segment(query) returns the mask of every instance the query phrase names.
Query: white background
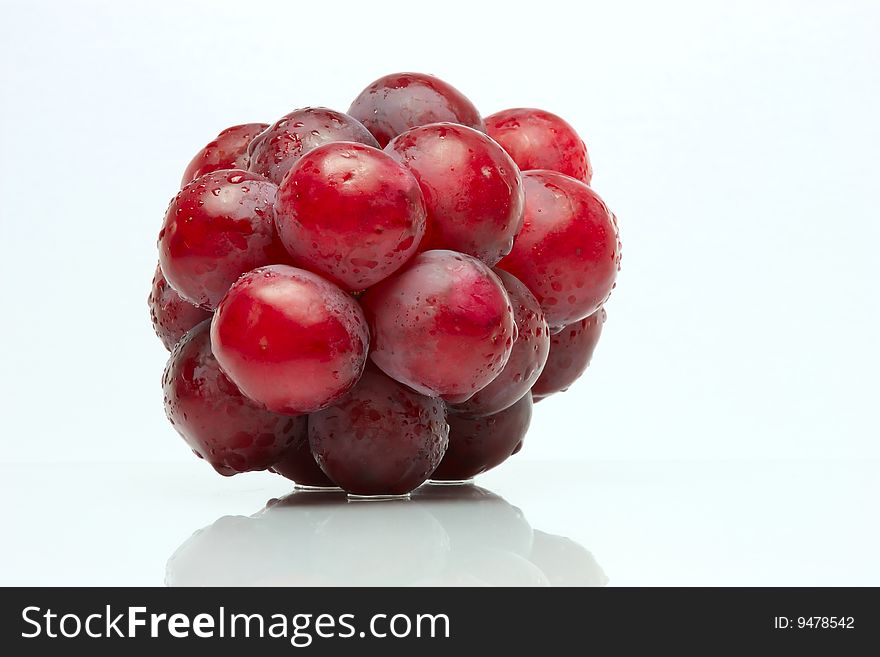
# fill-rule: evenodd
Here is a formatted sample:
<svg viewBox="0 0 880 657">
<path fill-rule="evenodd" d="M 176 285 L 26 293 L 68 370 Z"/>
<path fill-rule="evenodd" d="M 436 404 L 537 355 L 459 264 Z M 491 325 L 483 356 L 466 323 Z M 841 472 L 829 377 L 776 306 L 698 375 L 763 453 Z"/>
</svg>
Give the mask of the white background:
<svg viewBox="0 0 880 657">
<path fill-rule="evenodd" d="M 570 392 L 539 404 L 520 461 L 606 462 L 814 461 L 818 470 L 836 460 L 875 474 L 880 448 L 878 425 L 878 282 L 880 143 L 880 10 L 873 2 L 457 2 L 306 3 L 213 1 L 209 2 L 0 2 L 0 349 L 1 461 L 11 463 L 158 463 L 152 470 L 160 481 L 166 461 L 203 476 L 203 469 L 163 417 L 160 377 L 167 354 L 153 334 L 145 301 L 156 260 L 155 240 L 164 210 L 191 155 L 228 124 L 272 120 L 298 106 L 324 105 L 344 111 L 360 89 L 382 74 L 402 70 L 431 72 L 455 84 L 486 114 L 511 106 L 540 106 L 566 117 L 585 137 L 596 170 L 593 185 L 619 217 L 623 246 L 623 271 L 607 308 L 609 318 L 590 371 Z M 250 475 L 253 486 L 267 485 L 260 474 Z M 217 478 L 217 490 L 234 485 Z"/>
</svg>

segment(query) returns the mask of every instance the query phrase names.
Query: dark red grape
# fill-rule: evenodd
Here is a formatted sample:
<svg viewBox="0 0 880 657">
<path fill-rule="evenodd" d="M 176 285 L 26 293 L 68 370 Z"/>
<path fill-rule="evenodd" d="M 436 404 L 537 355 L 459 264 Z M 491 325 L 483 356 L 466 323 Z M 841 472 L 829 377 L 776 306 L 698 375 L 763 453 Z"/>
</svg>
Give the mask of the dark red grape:
<svg viewBox="0 0 880 657">
<path fill-rule="evenodd" d="M 499 269 L 494 269 L 510 297 L 517 329 L 517 337 L 513 345 L 510 356 L 502 372 L 490 383 L 467 401 L 450 409 L 454 412 L 475 417 L 494 414 L 506 409 L 524 396 L 531 388 L 542 372 L 550 347 L 550 332 L 540 306 L 528 288 L 511 274 Z"/>
<path fill-rule="evenodd" d="M 327 477 L 316 462 L 309 446 L 307 423 L 303 421 L 302 426 L 304 430 L 293 441 L 279 460 L 271 467 L 271 471 L 284 477 L 301 486 L 314 487 L 336 487 L 336 484 Z M 309 416 L 300 416 L 304 419 Z"/>
<path fill-rule="evenodd" d="M 523 174 L 526 196 L 524 225 L 510 253 L 497 266 L 513 274 L 528 287 L 541 304 L 551 329 L 573 323 L 595 312 L 610 295 L 619 269 L 620 249 L 616 224 L 604 202 L 589 186 L 568 176 L 550 171 L 530 171 Z"/>
<path fill-rule="evenodd" d="M 361 122 L 373 135 L 383 147 L 393 138 L 411 128 L 438 122 L 458 123 L 485 132 L 485 127 L 477 109 L 462 93 L 447 83 L 433 76 L 419 73 L 398 73 L 384 76 L 375 81 L 360 93 L 349 108 L 349 114 Z"/>
<path fill-rule="evenodd" d="M 310 107 L 295 110 L 283 117 L 253 140 L 249 148 L 250 156 L 249 169 L 264 176 L 278 185 L 290 169 L 304 154 L 325 143 L 339 141 L 357 142 L 373 146 L 379 146 L 377 142 L 365 127 L 349 115 L 322 107 Z"/>
<path fill-rule="evenodd" d="M 369 336 L 365 319 L 356 301 L 333 284 L 310 272 L 285 265 L 275 265 L 251 271 L 236 282 L 219 305 L 212 324 L 212 345 L 219 364 L 246 396 L 272 411 L 287 414 L 309 413 L 330 405 L 352 388 L 360 377 L 366 360 Z"/>
<path fill-rule="evenodd" d="M 278 460 L 293 441 L 305 431 L 305 418 L 296 418 L 267 412 L 244 397 L 221 370 L 212 352 L 210 340 L 210 321 L 205 321 L 192 329 L 180 340 L 172 352 L 163 377 L 164 398 L 166 413 L 173 426 L 200 458 L 204 458 L 218 473 L 229 476 L 240 472 L 266 469 Z"/>
<path fill-rule="evenodd" d="M 500 413 L 478 418 L 470 418 L 450 413 L 448 419 L 450 427 L 449 434 L 449 445 L 443 460 L 431 476 L 432 481 L 451 481 L 466 480 L 495 467 L 520 450 L 531 420 L 532 412 L 532 398 L 530 393 L 526 393 L 520 400 Z"/>
<path fill-rule="evenodd" d="M 498 112 L 485 119 L 487 133 L 507 151 L 522 171 L 544 169 L 560 172 L 589 184 L 592 177 L 592 168 L 585 144 L 571 125 L 555 114 L 534 108 L 516 108 Z"/>
<path fill-rule="evenodd" d="M 423 192 L 428 213 L 427 231 L 420 250 L 447 249 L 458 251 L 477 257 L 491 266 L 509 253 L 523 222 L 524 192 L 519 170 L 508 154 L 485 134 L 464 126 L 448 123 L 437 123 L 412 129 L 398 136 L 388 144 L 386 151 L 404 163 L 413 171 Z"/>
<path fill-rule="evenodd" d="M 209 143 L 196 154 L 184 172 L 181 183 L 181 187 L 207 173 L 224 169 L 247 169 L 249 163 L 248 146 L 255 137 L 267 128 L 269 124 L 259 123 L 249 123 L 228 128 L 219 133 L 216 139 Z"/>
<path fill-rule="evenodd" d="M 196 306 L 182 298 L 175 290 L 168 285 L 162 273 L 161 268 L 157 265 L 154 275 L 148 301 L 152 323 L 155 331 L 165 347 L 170 351 L 186 332 L 203 321 L 211 317 L 211 313 Z"/>
<path fill-rule="evenodd" d="M 372 367 L 368 367 L 356 387 L 337 404 L 309 417 L 309 436 L 312 452 L 324 472 L 349 493 L 360 495 L 399 495 L 408 493 L 425 481 L 440 461 L 446 448 L 448 435 L 445 406 L 441 400 L 424 396 L 410 390 Z"/>
<path fill-rule="evenodd" d="M 549 355 L 544 370 L 532 388 L 534 401 L 538 401 L 555 393 L 567 390 L 583 373 L 587 369 L 600 336 L 607 317 L 606 311 L 602 308 L 591 316 L 565 327 L 551 337 Z"/>
<path fill-rule="evenodd" d="M 276 235 L 274 223 L 274 204 L 278 188 L 260 176 L 243 170 L 223 170 L 207 174 L 186 185 L 169 204 L 159 238 L 160 265 L 167 281 L 182 297 L 203 308 L 214 309 L 232 284 L 243 273 L 263 265 L 285 262 L 289 259 Z"/>
<path fill-rule="evenodd" d="M 360 291 L 379 282 L 398 269 L 416 252 L 425 230 L 426 212 L 419 185 L 410 171 L 385 153 L 369 146 L 350 142 L 334 142 L 315 148 L 300 159 L 282 182 L 276 204 L 276 224 L 281 240 L 297 265 L 323 275 L 348 291 Z"/>
<path fill-rule="evenodd" d="M 473 257 L 450 251 L 437 250 L 419 254 L 400 271 L 366 292 L 360 300 L 370 324 L 373 339 L 371 360 L 389 376 L 423 394 L 443 397 L 452 402 L 464 401 L 491 382 L 501 371 L 508 360 L 516 332 L 510 301 L 500 280 L 485 264 Z"/>
</svg>

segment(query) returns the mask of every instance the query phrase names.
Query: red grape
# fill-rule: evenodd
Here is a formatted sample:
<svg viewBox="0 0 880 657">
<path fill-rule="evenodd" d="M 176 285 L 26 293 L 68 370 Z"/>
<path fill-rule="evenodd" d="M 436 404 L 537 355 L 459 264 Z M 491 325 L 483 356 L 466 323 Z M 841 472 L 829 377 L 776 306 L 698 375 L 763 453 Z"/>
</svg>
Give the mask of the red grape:
<svg viewBox="0 0 880 657">
<path fill-rule="evenodd" d="M 447 83 L 433 76 L 419 73 L 399 73 L 384 76 L 373 82 L 359 94 L 350 107 L 349 114 L 361 122 L 375 136 L 382 148 L 393 138 L 411 128 L 438 122 L 458 123 L 485 132 L 485 127 L 477 109 L 462 93 Z"/>
<path fill-rule="evenodd" d="M 450 409 L 456 413 L 477 417 L 498 413 L 521 399 L 531 388 L 542 372 L 550 349 L 550 333 L 541 307 L 526 286 L 512 275 L 497 268 L 495 272 L 506 289 L 512 305 L 517 333 L 507 364 L 496 378 L 467 401 Z"/>
<path fill-rule="evenodd" d="M 196 154 L 184 172 L 181 183 L 181 187 L 207 173 L 223 169 L 247 169 L 249 163 L 248 146 L 254 138 L 269 126 L 263 123 L 250 123 L 231 127 L 219 133 L 216 139 L 209 143 Z"/>
<path fill-rule="evenodd" d="M 254 270 L 243 276 L 234 284 L 219 305 L 213 321 L 211 334 L 214 352 L 220 365 L 246 396 L 272 411 L 287 414 L 309 413 L 330 405 L 354 386 L 361 374 L 366 360 L 369 336 L 365 319 L 356 301 L 333 284 L 310 272 L 284 265 L 275 265 Z"/>
<path fill-rule="evenodd" d="M 526 393 L 519 401 L 497 414 L 478 418 L 471 418 L 449 413 L 449 445 L 443 460 L 431 476 L 432 481 L 449 481 L 466 480 L 495 467 L 520 450 L 531 420 L 532 412 L 532 398 L 530 393 Z"/>
<path fill-rule="evenodd" d="M 168 285 L 160 268 L 157 264 L 148 301 L 152 323 L 155 331 L 165 347 L 170 351 L 186 332 L 201 322 L 211 317 L 211 313 L 196 306 L 180 297 L 178 293 Z"/>
<path fill-rule="evenodd" d="M 209 320 L 191 329 L 180 341 L 172 352 L 163 377 L 164 398 L 166 413 L 173 426 L 199 457 L 204 459 L 222 475 L 231 475 L 241 472 L 266 469 L 278 460 L 293 440 L 305 430 L 305 419 L 274 414 L 260 408 L 244 397 L 220 369 L 211 349 Z"/>
<path fill-rule="evenodd" d="M 348 291 L 359 291 L 377 283 L 401 267 L 415 252 L 425 231 L 426 212 L 419 185 L 408 169 L 385 153 L 369 146 L 350 142 L 334 142 L 315 148 L 299 160 L 282 182 L 276 204 L 276 224 L 280 238 L 296 264 L 325 276 Z"/>
<path fill-rule="evenodd" d="M 420 250 L 449 249 L 469 254 L 493 265 L 510 252 L 515 238 L 522 226 L 524 199 L 522 180 L 517 166 L 504 150 L 484 134 L 467 127 L 450 123 L 437 123 L 412 129 L 394 138 L 385 150 L 404 163 L 413 171 L 423 192 L 428 213 L 427 232 Z"/>
<path fill-rule="evenodd" d="M 529 288 L 541 304 L 551 328 L 557 328 L 577 321 L 595 312 L 606 300 L 611 292 L 619 269 L 620 251 L 616 224 L 604 202 L 589 186 L 568 176 L 550 171 L 530 171 L 523 174 L 526 196 L 524 224 L 511 252 L 497 266 L 513 274 Z"/>
<path fill-rule="evenodd" d="M 606 311 L 602 308 L 591 316 L 565 327 L 551 337 L 549 355 L 544 370 L 532 388 L 532 392 L 535 402 L 544 398 L 558 392 L 564 391 L 583 374 L 590 362 L 607 317 Z"/>
<path fill-rule="evenodd" d="M 302 433 L 297 435 L 280 459 L 271 467 L 271 471 L 284 477 L 301 486 L 316 487 L 336 487 L 335 483 L 328 478 L 320 468 L 311 452 L 308 437 L 307 422 L 303 421 L 301 425 L 303 429 Z M 309 416 L 300 416 L 304 421 Z"/>
<path fill-rule="evenodd" d="M 229 288 L 241 274 L 259 266 L 287 261 L 287 257 L 275 233 L 273 207 L 278 187 L 256 174 L 241 170 L 223 170 L 207 174 L 186 185 L 169 204 L 159 238 L 160 265 L 167 281 L 183 298 L 206 309 L 214 309 Z"/>
<path fill-rule="evenodd" d="M 360 302 L 370 323 L 373 340 L 371 355 L 373 362 L 389 376 L 423 394 L 442 397 L 454 402 L 464 401 L 491 382 L 502 370 L 508 359 L 516 332 L 510 301 L 498 277 L 482 262 L 470 256 L 450 251 L 437 250 L 420 253 L 403 269 L 365 293 Z"/>
<path fill-rule="evenodd" d="M 410 390 L 372 367 L 368 367 L 356 387 L 336 405 L 314 414 L 309 418 L 309 438 L 313 454 L 324 472 L 349 493 L 360 495 L 398 495 L 408 493 L 425 481 L 440 461 L 446 448 L 448 435 L 445 406 L 441 400 L 424 396 Z"/>
<path fill-rule="evenodd" d="M 304 154 L 325 143 L 339 141 L 357 142 L 373 146 L 379 146 L 377 142 L 363 125 L 349 115 L 322 107 L 310 107 L 296 110 L 286 115 L 254 139 L 249 148 L 250 158 L 249 169 L 266 177 L 278 185 L 287 172 Z"/>
<path fill-rule="evenodd" d="M 586 146 L 572 126 L 555 114 L 538 109 L 528 108 L 516 108 L 502 111 L 487 117 L 485 121 L 488 134 L 507 151 L 522 171 L 544 169 L 556 171 L 589 183 L 592 177 L 592 169 Z"/>
</svg>

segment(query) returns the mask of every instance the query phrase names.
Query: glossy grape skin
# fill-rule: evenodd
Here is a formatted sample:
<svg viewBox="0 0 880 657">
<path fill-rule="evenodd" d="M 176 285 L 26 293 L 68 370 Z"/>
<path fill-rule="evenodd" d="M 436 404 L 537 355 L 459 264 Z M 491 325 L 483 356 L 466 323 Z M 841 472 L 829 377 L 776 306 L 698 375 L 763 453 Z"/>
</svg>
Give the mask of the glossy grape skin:
<svg viewBox="0 0 880 657">
<path fill-rule="evenodd" d="M 591 315 L 606 301 L 614 285 L 620 262 L 620 250 L 616 222 L 600 197 L 587 185 L 570 177 L 551 171 L 530 171 L 523 174 L 526 193 L 524 225 L 510 253 L 497 266 L 513 274 L 529 288 L 541 304 L 551 329 L 567 325 Z"/>
<path fill-rule="evenodd" d="M 450 123 L 437 123 L 412 129 L 394 138 L 385 150 L 409 167 L 415 175 L 423 192 L 428 213 L 427 231 L 420 250 L 449 249 L 475 256 L 491 266 L 509 253 L 523 223 L 524 193 L 519 169 L 507 153 L 486 135 L 471 128 Z"/>
<path fill-rule="evenodd" d="M 162 274 L 161 267 L 157 265 L 154 275 L 148 300 L 153 328 L 165 347 L 170 351 L 186 332 L 203 321 L 211 317 L 211 313 L 196 306 L 182 298 L 167 282 Z"/>
<path fill-rule="evenodd" d="M 322 107 L 308 107 L 292 111 L 283 117 L 253 140 L 249 146 L 250 159 L 249 170 L 264 176 L 278 185 L 290 169 L 301 157 L 313 149 L 325 143 L 340 141 L 356 142 L 378 147 L 378 143 L 365 127 L 349 115 Z"/>
<path fill-rule="evenodd" d="M 424 396 L 409 389 L 372 367 L 368 367 L 357 386 L 337 404 L 309 417 L 309 438 L 312 452 L 323 471 L 349 493 L 359 495 L 399 495 L 408 493 L 425 481 L 440 461 L 446 449 L 448 434 L 445 406 L 441 400 Z"/>
<path fill-rule="evenodd" d="M 384 76 L 376 80 L 361 92 L 351 105 L 348 113 L 362 123 L 373 135 L 383 147 L 396 136 L 412 128 L 432 123 L 443 122 L 457 123 L 485 132 L 485 126 L 476 107 L 459 91 L 447 83 L 433 76 L 419 73 L 398 73 Z"/>
<path fill-rule="evenodd" d="M 360 377 L 366 360 L 369 337 L 366 321 L 356 301 L 333 284 L 312 273 L 286 265 L 275 265 L 254 270 L 241 277 L 232 287 L 219 305 L 212 324 L 212 345 L 219 364 L 246 396 L 271 411 L 287 414 L 303 414 L 319 410 L 333 403 L 353 387 Z"/>
<path fill-rule="evenodd" d="M 185 299 L 203 308 L 213 310 L 230 287 L 240 275 L 259 266 L 284 262 L 289 260 L 276 234 L 274 222 L 274 209 L 277 187 L 260 176 L 243 170 L 222 170 L 207 174 L 186 185 L 169 204 L 159 238 L 160 265 L 169 284 Z"/>
<path fill-rule="evenodd" d="M 316 487 L 336 487 L 335 483 L 329 479 L 316 462 L 311 452 L 308 439 L 307 416 L 299 416 L 303 421 L 299 424 L 302 428 L 285 452 L 277 462 L 273 464 L 270 470 L 292 481 L 301 486 Z"/>
<path fill-rule="evenodd" d="M 246 399 L 221 370 L 212 352 L 210 340 L 210 321 L 205 321 L 192 329 L 180 340 L 172 352 L 163 376 L 164 402 L 167 416 L 175 428 L 198 456 L 205 459 L 218 473 L 228 476 L 241 472 L 266 469 L 279 459 L 293 440 L 305 430 L 305 418 L 296 418 L 267 412 Z"/>
<path fill-rule="evenodd" d="M 443 459 L 430 478 L 435 481 L 451 481 L 466 480 L 495 467 L 520 450 L 531 420 L 533 404 L 531 394 L 527 392 L 520 400 L 500 413 L 478 418 L 472 418 L 450 413 L 448 419 L 450 427 L 449 436 L 449 445 Z"/>
<path fill-rule="evenodd" d="M 421 191 L 413 174 L 404 166 L 382 151 L 366 145 L 350 142 L 334 142 L 315 148 L 300 159 L 281 183 L 276 204 L 276 225 L 281 241 L 297 265 L 320 274 L 349 291 L 360 291 L 379 282 L 401 267 L 416 251 L 425 231 L 426 213 Z"/>
<path fill-rule="evenodd" d="M 555 171 L 568 175 L 589 184 L 592 177 L 592 167 L 585 144 L 571 125 L 555 114 L 534 108 L 514 108 L 495 113 L 485 119 L 487 133 L 507 151 L 522 171 L 543 169 Z"/>
<path fill-rule="evenodd" d="M 229 169 L 247 169 L 249 162 L 248 147 L 252 140 L 269 126 L 263 123 L 250 123 L 230 127 L 220 132 L 216 139 L 210 142 L 195 155 L 184 172 L 181 183 L 181 187 L 205 174 L 218 170 Z"/>
<path fill-rule="evenodd" d="M 440 396 L 452 402 L 462 402 L 487 385 L 501 372 L 509 357 L 516 330 L 509 298 L 497 276 L 482 262 L 470 256 L 450 251 L 438 250 L 420 253 L 400 271 L 366 292 L 360 299 L 370 325 L 373 342 L 370 356 L 373 362 L 389 376 L 425 395 Z"/>
<path fill-rule="evenodd" d="M 591 316 L 565 327 L 551 337 L 549 355 L 544 370 L 532 388 L 533 397 L 536 402 L 558 392 L 565 391 L 582 375 L 589 365 L 607 317 L 606 310 L 602 308 Z"/>
<path fill-rule="evenodd" d="M 494 414 L 506 409 L 522 398 L 539 378 L 547 359 L 550 348 L 550 332 L 540 306 L 526 286 L 509 273 L 499 269 L 494 269 L 504 286 L 512 305 L 517 332 L 510 356 L 504 368 L 498 376 L 464 403 L 450 407 L 451 412 L 476 417 Z"/>
</svg>

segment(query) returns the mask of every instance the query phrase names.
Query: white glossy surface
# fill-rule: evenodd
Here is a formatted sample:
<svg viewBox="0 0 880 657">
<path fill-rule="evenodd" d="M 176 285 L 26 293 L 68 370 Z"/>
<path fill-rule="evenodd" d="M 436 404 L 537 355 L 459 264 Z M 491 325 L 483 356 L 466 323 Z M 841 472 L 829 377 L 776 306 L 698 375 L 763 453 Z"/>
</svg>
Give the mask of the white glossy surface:
<svg viewBox="0 0 880 657">
<path fill-rule="evenodd" d="M 478 479 L 478 484 L 502 497 L 476 491 L 477 499 L 436 500 L 423 488 L 408 501 L 347 502 L 344 497 L 324 501 L 321 493 L 293 493 L 293 498 L 264 510 L 266 502 L 292 493 L 287 481 L 265 473 L 222 480 L 202 463 L 179 465 L 2 466 L 2 498 L 16 501 L 7 508 L 0 557 L 0 584 L 163 585 L 216 584 L 294 585 L 371 584 L 509 584 L 542 585 L 562 582 L 601 585 L 672 585 L 880 585 L 880 538 L 875 510 L 880 491 L 877 462 L 561 463 L 514 461 Z M 445 486 L 433 495 L 454 495 Z"/>
</svg>

